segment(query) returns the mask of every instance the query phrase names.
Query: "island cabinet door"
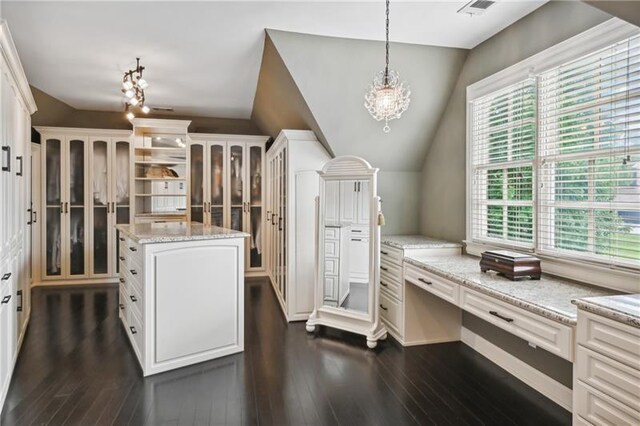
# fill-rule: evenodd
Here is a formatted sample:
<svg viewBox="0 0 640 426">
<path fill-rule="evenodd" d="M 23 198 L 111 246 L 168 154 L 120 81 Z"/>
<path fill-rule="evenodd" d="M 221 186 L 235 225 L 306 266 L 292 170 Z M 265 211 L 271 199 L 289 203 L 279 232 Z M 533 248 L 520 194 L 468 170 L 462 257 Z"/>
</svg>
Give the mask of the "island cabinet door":
<svg viewBox="0 0 640 426">
<path fill-rule="evenodd" d="M 184 357 L 210 357 L 235 352 L 242 348 L 243 284 L 242 268 L 238 263 L 244 261 L 242 240 L 235 240 L 210 244 L 172 244 L 170 248 L 161 247 L 152 255 L 155 272 L 155 355 L 154 359 L 157 364 L 168 363 L 180 363 Z"/>
</svg>

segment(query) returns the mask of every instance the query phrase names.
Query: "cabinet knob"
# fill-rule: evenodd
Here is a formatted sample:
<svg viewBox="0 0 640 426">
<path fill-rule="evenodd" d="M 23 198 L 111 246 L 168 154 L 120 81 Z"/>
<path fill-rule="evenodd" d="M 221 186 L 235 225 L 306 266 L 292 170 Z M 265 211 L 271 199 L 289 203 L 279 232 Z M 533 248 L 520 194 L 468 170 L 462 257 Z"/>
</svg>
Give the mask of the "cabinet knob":
<svg viewBox="0 0 640 426">
<path fill-rule="evenodd" d="M 388 285 L 381 281 L 380 284 L 381 285 L 384 287 L 388 287 Z"/>
<path fill-rule="evenodd" d="M 389 253 L 385 251 L 381 250 L 381 252 L 380 250 L 381 254 L 386 255 L 390 254 Z"/>
<path fill-rule="evenodd" d="M 123 310 L 124 310 L 125 307 L 124 304 L 119 304 L 120 309 Z"/>
<path fill-rule="evenodd" d="M 126 240 L 122 237 L 119 237 L 120 242 L 121 241 L 125 241 Z"/>
<path fill-rule="evenodd" d="M 135 252 L 137 251 L 137 248 L 133 247 L 129 247 L 130 251 Z"/>
<path fill-rule="evenodd" d="M 0 281 L 5 281 L 9 279 L 11 277 L 12 273 L 10 272 L 3 274 L 2 277 L 1 279 L 0 277 Z"/>
<path fill-rule="evenodd" d="M 126 259 L 122 256 L 119 256 L 119 258 L 122 262 L 123 261 Z"/>
<path fill-rule="evenodd" d="M 125 280 L 123 278 L 119 278 L 120 283 L 125 283 Z"/>
<path fill-rule="evenodd" d="M 10 300 L 12 296 L 10 295 L 8 295 L 4 297 L 0 303 L 1 304 L 7 304 Z"/>
<path fill-rule="evenodd" d="M 137 302 L 137 298 L 133 295 L 130 295 L 130 298 L 132 302 Z"/>
<path fill-rule="evenodd" d="M 130 326 L 129 328 L 130 328 L 132 334 L 137 334 L 137 331 L 134 326 Z"/>
<path fill-rule="evenodd" d="M 383 266 L 380 266 L 380 269 L 384 271 L 388 271 L 388 268 Z"/>
<path fill-rule="evenodd" d="M 137 275 L 137 271 L 133 269 L 131 269 L 130 272 L 132 275 Z"/>
</svg>

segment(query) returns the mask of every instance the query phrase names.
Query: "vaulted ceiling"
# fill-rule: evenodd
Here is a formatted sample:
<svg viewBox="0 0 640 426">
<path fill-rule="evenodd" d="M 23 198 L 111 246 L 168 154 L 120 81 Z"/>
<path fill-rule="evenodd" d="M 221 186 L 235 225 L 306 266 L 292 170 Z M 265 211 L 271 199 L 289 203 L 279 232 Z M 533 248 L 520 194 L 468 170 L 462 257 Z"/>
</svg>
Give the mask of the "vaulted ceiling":
<svg viewBox="0 0 640 426">
<path fill-rule="evenodd" d="M 382 40 L 384 36 L 384 1 L 324 1 L 191 2 L 62 2 L 2 1 L 2 15 L 8 22 L 29 80 L 31 84 L 77 109 L 117 111 L 123 108 L 119 85 L 123 72 L 134 65 L 136 55 L 141 57 L 150 86 L 146 93 L 150 106 L 172 107 L 176 114 L 233 118 L 249 118 L 252 110 L 264 43 L 264 29 L 269 28 L 320 35 L 367 40 Z M 471 48 L 542 5 L 544 0 L 499 1 L 482 16 L 473 18 L 455 13 L 466 1 L 392 2 L 391 36 L 394 41 L 424 45 Z"/>
</svg>

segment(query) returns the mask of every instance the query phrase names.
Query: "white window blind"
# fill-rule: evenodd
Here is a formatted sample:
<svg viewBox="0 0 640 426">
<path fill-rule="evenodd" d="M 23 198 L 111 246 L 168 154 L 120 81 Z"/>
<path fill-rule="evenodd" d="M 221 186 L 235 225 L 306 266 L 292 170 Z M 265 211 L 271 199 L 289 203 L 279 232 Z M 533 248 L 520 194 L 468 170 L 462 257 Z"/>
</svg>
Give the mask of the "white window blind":
<svg viewBox="0 0 640 426">
<path fill-rule="evenodd" d="M 473 101 L 472 106 L 472 127 L 471 131 L 472 145 L 471 165 L 473 174 L 471 227 L 474 240 L 479 240 L 499 242 L 518 247 L 532 248 L 534 243 L 533 179 L 534 175 L 535 139 L 536 134 L 535 123 L 536 92 L 534 79 L 529 79 Z"/>
<path fill-rule="evenodd" d="M 572 62 L 543 73 L 539 77 L 538 86 L 539 142 L 539 206 L 538 219 L 539 251 L 559 256 L 576 257 L 613 264 L 636 266 L 640 265 L 640 36 L 636 36 Z"/>
</svg>

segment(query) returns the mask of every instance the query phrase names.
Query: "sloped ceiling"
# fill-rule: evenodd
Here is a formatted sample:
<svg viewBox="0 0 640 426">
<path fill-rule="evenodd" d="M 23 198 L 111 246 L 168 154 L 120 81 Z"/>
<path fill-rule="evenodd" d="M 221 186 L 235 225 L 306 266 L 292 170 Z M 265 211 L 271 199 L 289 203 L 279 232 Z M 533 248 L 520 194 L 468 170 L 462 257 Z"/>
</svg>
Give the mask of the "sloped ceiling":
<svg viewBox="0 0 640 426">
<path fill-rule="evenodd" d="M 598 0 L 594 1 L 584 1 L 589 5 L 607 13 L 610 15 L 617 17 L 635 25 L 640 27 L 640 3 L 636 0 L 629 0 L 619 1 L 609 0 L 607 1 Z"/>
<path fill-rule="evenodd" d="M 401 119 L 391 122 L 391 132 L 386 134 L 382 131 L 383 123 L 374 121 L 363 106 L 365 90 L 373 77 L 384 65 L 384 42 L 318 36 L 273 30 L 266 30 L 269 36 L 332 151 L 337 155 L 358 155 L 385 171 L 420 171 L 430 142 L 468 52 L 464 49 L 393 43 L 391 47 L 391 65 L 410 85 L 413 93 L 410 106 Z M 260 87 L 268 82 L 259 80 L 258 92 L 265 89 Z"/>
</svg>

